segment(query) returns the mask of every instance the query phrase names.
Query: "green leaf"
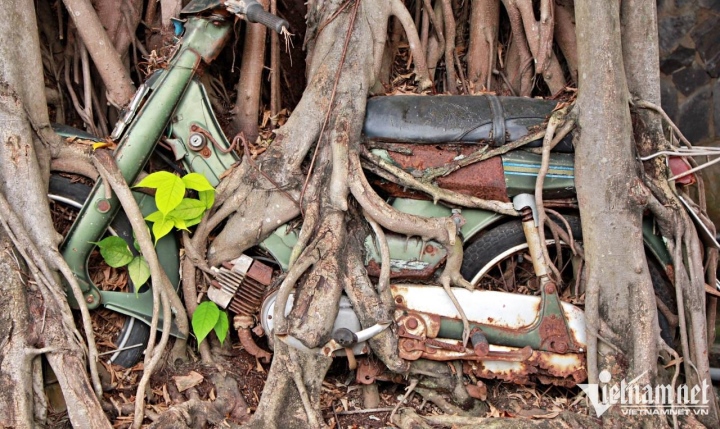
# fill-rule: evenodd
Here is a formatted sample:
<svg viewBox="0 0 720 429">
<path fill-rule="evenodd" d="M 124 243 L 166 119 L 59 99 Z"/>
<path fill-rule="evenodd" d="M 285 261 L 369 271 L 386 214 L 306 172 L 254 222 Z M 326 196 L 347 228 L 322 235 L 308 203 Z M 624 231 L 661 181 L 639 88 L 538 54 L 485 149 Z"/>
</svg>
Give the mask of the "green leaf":
<svg viewBox="0 0 720 429">
<path fill-rule="evenodd" d="M 203 215 L 202 215 L 194 219 L 186 220 L 185 221 L 185 225 L 187 228 L 191 227 L 200 223 L 203 217 Z"/>
<path fill-rule="evenodd" d="M 109 266 L 116 268 L 121 267 L 129 263 L 134 258 L 126 242 L 122 238 L 115 236 L 109 236 L 99 242 L 95 243 L 99 248 L 101 255 Z"/>
<path fill-rule="evenodd" d="M 173 219 L 166 218 L 162 220 L 154 223 L 152 227 L 152 231 L 155 238 L 155 243 L 156 245 L 158 240 L 169 233 L 172 229 L 174 225 Z"/>
<path fill-rule="evenodd" d="M 180 204 L 185 194 L 185 187 L 183 182 L 178 177 L 176 182 L 166 185 L 157 189 L 155 197 L 155 201 L 158 208 L 163 214 L 168 214 Z"/>
<path fill-rule="evenodd" d="M 192 323 L 193 331 L 197 339 L 199 345 L 204 339 L 214 328 L 218 322 L 221 312 L 213 301 L 205 301 L 198 305 L 192 317 Z"/>
<path fill-rule="evenodd" d="M 158 210 L 164 214 L 167 214 L 180 204 L 185 194 L 185 185 L 182 179 L 171 173 L 165 171 L 161 171 L 150 174 L 139 183 L 136 187 L 144 187 L 157 188 L 155 200 Z"/>
<path fill-rule="evenodd" d="M 199 200 L 196 199 L 184 198 L 175 209 L 171 211 L 168 215 L 177 219 L 187 220 L 196 218 L 204 213 L 206 209 L 205 204 Z"/>
<path fill-rule="evenodd" d="M 175 181 L 176 180 L 182 180 L 170 172 L 164 171 L 160 171 L 149 174 L 142 181 L 133 187 L 159 188 Z"/>
<path fill-rule="evenodd" d="M 143 218 L 147 221 L 151 222 L 155 222 L 162 221 L 165 217 L 163 213 L 159 211 L 156 211 Z"/>
<path fill-rule="evenodd" d="M 203 174 L 195 173 L 190 173 L 182 177 L 182 179 L 187 189 L 192 189 L 198 191 L 209 191 L 214 189 L 213 187 Z"/>
<path fill-rule="evenodd" d="M 198 192 L 199 200 L 204 203 L 206 208 L 209 209 L 213 206 L 215 198 L 215 191 L 213 190 L 209 190 L 207 191 L 200 191 Z"/>
<path fill-rule="evenodd" d="M 186 221 L 183 219 L 176 218 L 174 217 L 170 217 L 172 220 L 174 224 L 175 228 L 179 229 L 180 230 L 185 230 L 189 232 L 189 231 L 186 225 Z"/>
<path fill-rule="evenodd" d="M 142 285 L 146 283 L 150 277 L 150 271 L 149 266 L 147 262 L 143 256 L 135 256 L 128 266 L 128 271 L 131 279 L 135 287 L 136 295 Z"/>
<path fill-rule="evenodd" d="M 214 330 L 222 346 L 227 335 L 229 328 L 229 322 L 227 313 L 223 311 L 220 311 L 218 319 L 214 327 Z"/>
</svg>

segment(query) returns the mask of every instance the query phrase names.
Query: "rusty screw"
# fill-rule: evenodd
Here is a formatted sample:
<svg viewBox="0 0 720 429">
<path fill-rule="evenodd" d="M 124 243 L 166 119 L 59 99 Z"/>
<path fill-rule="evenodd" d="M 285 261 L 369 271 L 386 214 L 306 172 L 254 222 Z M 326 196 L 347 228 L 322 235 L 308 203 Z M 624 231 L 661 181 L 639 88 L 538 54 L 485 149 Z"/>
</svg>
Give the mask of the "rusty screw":
<svg viewBox="0 0 720 429">
<path fill-rule="evenodd" d="M 418 321 L 414 318 L 409 318 L 406 322 L 407 327 L 410 329 L 416 329 L 418 325 Z"/>
<path fill-rule="evenodd" d="M 545 293 L 549 294 L 553 294 L 556 292 L 556 288 L 554 283 L 551 282 L 545 285 Z"/>
<path fill-rule="evenodd" d="M 562 341 L 557 341 L 552 343 L 552 349 L 553 349 L 557 352 L 562 354 L 567 352 L 568 350 L 568 345 L 566 342 Z"/>
<path fill-rule="evenodd" d="M 96 206 L 98 212 L 102 213 L 106 213 L 110 210 L 111 206 L 110 202 L 106 199 L 101 199 L 103 200 L 99 200 Z"/>
<path fill-rule="evenodd" d="M 86 298 L 86 302 L 89 304 L 93 304 L 95 300 L 93 295 L 88 295 Z"/>
<path fill-rule="evenodd" d="M 396 297 L 395 300 L 396 304 L 402 304 L 403 302 L 403 298 L 400 296 Z"/>
</svg>

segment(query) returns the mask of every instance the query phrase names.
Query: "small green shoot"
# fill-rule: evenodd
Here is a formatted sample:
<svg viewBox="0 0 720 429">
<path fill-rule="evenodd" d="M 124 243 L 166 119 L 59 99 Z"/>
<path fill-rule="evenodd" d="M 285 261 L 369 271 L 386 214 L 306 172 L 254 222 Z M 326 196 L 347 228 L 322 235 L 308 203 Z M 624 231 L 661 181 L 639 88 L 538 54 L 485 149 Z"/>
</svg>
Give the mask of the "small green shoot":
<svg viewBox="0 0 720 429">
<path fill-rule="evenodd" d="M 222 345 L 223 344 L 229 329 L 229 322 L 227 314 L 219 309 L 217 305 L 211 301 L 205 301 L 198 305 L 192 317 L 192 325 L 193 331 L 197 339 L 199 346 L 210 332 L 214 330 Z"/>
<path fill-rule="evenodd" d="M 145 220 L 152 223 L 152 229 L 156 244 L 160 238 L 166 235 L 174 228 L 185 230 L 191 226 L 198 224 L 201 220 L 205 212 L 211 208 L 214 201 L 214 188 L 204 176 L 198 173 L 189 173 L 181 178 L 171 173 L 164 171 L 159 171 L 151 174 L 144 178 L 136 187 L 156 188 L 155 202 L 158 210 L 145 217 Z M 189 198 L 184 197 L 187 188 L 198 192 L 199 199 Z"/>
</svg>

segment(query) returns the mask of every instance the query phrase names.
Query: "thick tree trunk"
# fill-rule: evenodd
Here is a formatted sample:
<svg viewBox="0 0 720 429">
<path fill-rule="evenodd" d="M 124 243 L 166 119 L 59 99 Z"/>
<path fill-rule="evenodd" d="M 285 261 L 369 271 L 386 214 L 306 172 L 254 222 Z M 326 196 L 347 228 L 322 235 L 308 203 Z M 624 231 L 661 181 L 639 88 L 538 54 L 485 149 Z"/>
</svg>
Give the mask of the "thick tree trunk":
<svg viewBox="0 0 720 429">
<path fill-rule="evenodd" d="M 590 383 L 599 383 L 597 370 L 610 371 L 612 382 L 639 377 L 640 386 L 654 381 L 656 372 L 658 327 L 653 289 L 645 258 L 641 228 L 641 221 L 644 204 L 637 196 L 642 194 L 634 163 L 634 144 L 629 108 L 629 95 L 625 78 L 620 35 L 620 12 L 618 3 L 578 0 L 575 5 L 578 30 L 579 90 L 578 98 L 580 138 L 576 151 L 576 182 L 581 215 L 587 268 L 587 285 L 586 306 L 588 325 L 588 372 Z M 598 342 L 596 335 L 599 324 L 595 310 L 614 332 L 623 333 L 620 344 L 615 344 L 625 356 Z"/>
<path fill-rule="evenodd" d="M 2 386 L 19 390 L 17 398 L 3 394 L 0 398 L 0 409 L 7 410 L 15 421 L 10 426 L 29 427 L 33 425 L 33 402 L 27 400 L 27 394 L 33 386 L 30 362 L 35 355 L 46 354 L 72 407 L 68 408 L 70 420 L 79 427 L 110 427 L 87 376 L 85 359 L 64 292 L 44 262 L 57 255 L 58 234 L 54 230 L 47 203 L 47 184 L 42 181 L 41 172 L 49 170 L 49 159 L 38 155 L 35 148 L 45 151 L 44 145 L 33 132 L 33 128 L 49 128 L 34 7 L 32 2 L 18 0 L 3 2 L 4 17 L 13 17 L 0 21 L 0 139 L 0 193 L 4 206 L 1 214 L 4 242 L 10 236 L 20 252 L 34 276 L 34 286 L 20 290 L 13 280 L 20 272 L 4 275 L 3 292 L 16 297 L 4 306 L 2 314 L 7 314 L 5 309 L 18 318 L 10 329 L 2 329 L 4 336 L 0 342 L 10 344 L 8 348 L 0 347 L 1 379 L 17 381 L 17 387 Z M 0 258 L 0 263 L 6 269 L 21 270 L 8 247 L 4 246 Z M 12 236 L 5 234 L 12 229 Z M 16 295 L 25 292 L 25 297 Z"/>
<path fill-rule="evenodd" d="M 0 260 L 0 276 L 3 280 L 0 284 L 0 292 L 4 298 L 0 302 L 0 343 L 2 350 L 0 357 L 0 427 L 28 428 L 44 422 L 34 422 L 33 411 L 33 390 L 31 380 L 32 361 L 33 355 L 28 353 L 35 339 L 31 338 L 30 316 L 26 298 L 27 285 L 22 283 L 18 266 L 12 262 L 10 255 L 12 251 L 12 244 L 4 230 L 0 230 L 0 251 L 3 256 Z"/>
</svg>

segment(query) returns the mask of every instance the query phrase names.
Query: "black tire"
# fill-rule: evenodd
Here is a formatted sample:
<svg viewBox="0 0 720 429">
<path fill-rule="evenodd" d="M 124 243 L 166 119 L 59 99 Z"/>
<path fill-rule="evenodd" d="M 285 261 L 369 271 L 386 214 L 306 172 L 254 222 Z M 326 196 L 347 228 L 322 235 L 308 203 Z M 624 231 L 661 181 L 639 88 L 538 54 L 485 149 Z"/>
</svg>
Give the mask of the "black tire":
<svg viewBox="0 0 720 429">
<path fill-rule="evenodd" d="M 506 254 L 499 263 L 504 263 L 514 256 L 520 255 L 527 247 L 526 240 L 520 220 L 515 220 L 503 224 L 484 233 L 466 247 L 461 272 L 465 279 L 472 282 L 479 272 L 488 271 L 478 283 L 482 287 L 492 287 L 494 283 L 500 283 L 492 279 L 500 274 L 496 259 L 501 255 Z M 649 271 L 656 294 L 665 304 L 670 309 L 675 308 L 674 297 L 672 286 L 661 272 L 654 257 L 648 254 Z M 670 324 L 664 315 L 658 311 L 658 315 L 662 338 L 672 346 L 674 334 L 670 329 Z M 577 215 L 566 215 L 565 218 L 570 226 L 575 241 L 582 241 L 582 233 L 580 219 Z M 531 263 L 525 258 L 523 262 L 528 264 L 523 268 L 522 273 L 525 278 L 534 277 Z M 555 244 L 548 244 L 548 250 L 552 259 L 556 251 Z M 551 240 L 552 236 L 550 231 L 546 229 L 546 240 Z M 566 248 L 563 253 L 571 254 L 570 249 Z M 558 222 L 561 228 L 565 229 L 564 223 Z M 567 271 L 567 267 L 562 273 L 564 278 Z M 516 276 L 517 268 L 514 268 L 513 276 Z M 488 266 L 492 263 L 493 268 Z M 503 268 L 503 273 L 507 272 Z"/>
<path fill-rule="evenodd" d="M 117 315 L 125 319 L 122 327 L 117 337 L 114 341 L 118 349 L 140 344 L 141 346 L 124 350 L 111 355 L 109 362 L 129 368 L 133 366 L 142 359 L 144 351 L 148 343 L 150 332 L 149 326 L 133 317 Z M 68 204 L 59 200 L 63 198 L 73 202 L 75 208 L 83 205 L 90 193 L 91 187 L 81 183 L 73 183 L 70 179 L 57 175 L 51 175 L 49 187 L 49 198 L 59 204 Z M 121 211 L 116 216 L 111 225 L 114 233 L 124 239 L 128 244 L 130 249 L 134 252 L 132 228 L 126 214 Z M 134 293 L 136 287 L 128 279 L 128 288 L 130 293 Z"/>
</svg>

